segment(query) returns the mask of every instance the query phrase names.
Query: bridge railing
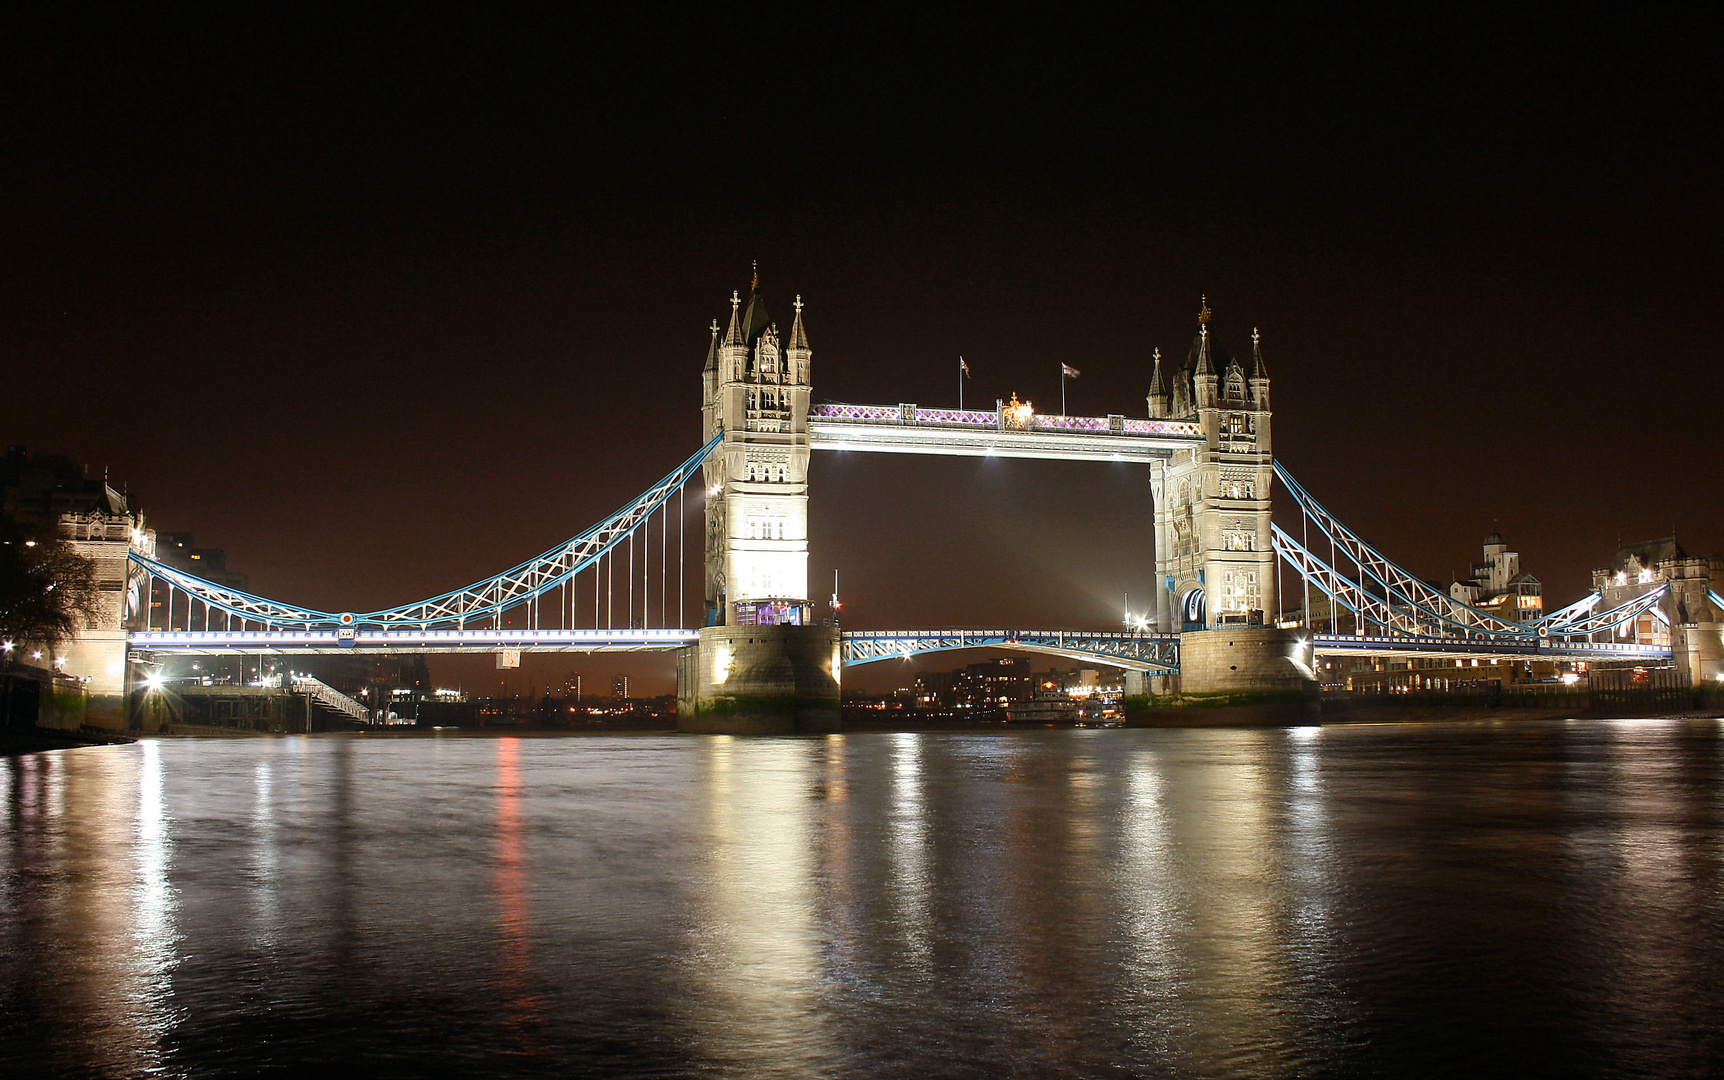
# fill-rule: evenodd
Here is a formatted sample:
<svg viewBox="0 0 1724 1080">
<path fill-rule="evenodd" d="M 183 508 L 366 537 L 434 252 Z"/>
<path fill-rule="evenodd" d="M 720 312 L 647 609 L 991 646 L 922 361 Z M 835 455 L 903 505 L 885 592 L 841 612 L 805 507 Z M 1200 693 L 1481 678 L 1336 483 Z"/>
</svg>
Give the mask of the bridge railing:
<svg viewBox="0 0 1724 1080">
<path fill-rule="evenodd" d="M 1059 432 L 1082 434 L 1144 436 L 1167 436 L 1196 439 L 1202 437 L 1201 425 L 1193 422 L 1126 417 L 1118 415 L 1093 417 L 1030 413 L 1021 424 L 1004 408 L 990 411 L 922 408 L 913 404 L 889 406 L 842 403 L 825 403 L 810 406 L 810 421 L 906 427 L 948 427 L 981 430 Z"/>
<path fill-rule="evenodd" d="M 294 679 L 294 689 L 298 692 L 308 693 L 316 700 L 331 708 L 362 722 L 370 722 L 371 711 L 353 699 L 314 678 L 300 677 Z"/>
</svg>

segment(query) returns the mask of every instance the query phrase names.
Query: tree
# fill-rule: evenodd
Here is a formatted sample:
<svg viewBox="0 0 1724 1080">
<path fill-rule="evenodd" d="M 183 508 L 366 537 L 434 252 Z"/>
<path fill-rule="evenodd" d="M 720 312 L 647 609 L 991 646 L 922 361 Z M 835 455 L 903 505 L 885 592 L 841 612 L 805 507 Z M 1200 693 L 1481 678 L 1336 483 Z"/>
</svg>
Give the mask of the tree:
<svg viewBox="0 0 1724 1080">
<path fill-rule="evenodd" d="M 99 617 L 101 605 L 93 561 L 79 554 L 70 543 L 59 539 L 33 540 L 12 521 L 0 517 L 0 636 L 9 641 L 39 643 L 54 651 Z"/>
</svg>

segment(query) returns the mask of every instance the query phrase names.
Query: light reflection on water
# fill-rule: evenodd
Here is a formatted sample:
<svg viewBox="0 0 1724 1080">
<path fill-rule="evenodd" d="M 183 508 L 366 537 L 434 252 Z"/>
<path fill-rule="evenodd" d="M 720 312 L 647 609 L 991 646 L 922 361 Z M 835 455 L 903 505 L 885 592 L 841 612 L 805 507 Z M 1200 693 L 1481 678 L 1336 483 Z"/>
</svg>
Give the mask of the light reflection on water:
<svg viewBox="0 0 1724 1080">
<path fill-rule="evenodd" d="M 1260 1076 L 1521 1073 L 1708 1075 L 1724 1064 L 1715 1004 L 1724 998 L 1724 735 L 1712 721 L 1247 731 L 1043 731 L 1012 734 L 841 735 L 804 739 L 679 738 L 170 741 L 19 757 L 0 764 L 0 1070 L 7 1075 L 242 1075 L 343 1069 L 360 1060 L 373 1075 Z"/>
</svg>

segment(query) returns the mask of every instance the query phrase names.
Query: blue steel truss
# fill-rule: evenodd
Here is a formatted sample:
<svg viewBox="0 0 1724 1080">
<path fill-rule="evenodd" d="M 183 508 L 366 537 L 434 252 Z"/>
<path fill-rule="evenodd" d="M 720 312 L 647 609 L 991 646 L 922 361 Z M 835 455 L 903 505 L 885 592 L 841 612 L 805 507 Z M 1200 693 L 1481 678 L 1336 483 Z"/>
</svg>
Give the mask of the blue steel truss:
<svg viewBox="0 0 1724 1080">
<path fill-rule="evenodd" d="M 926 631 L 871 631 L 843 632 L 840 658 L 846 667 L 943 651 L 982 647 L 1035 652 L 1082 660 L 1093 660 L 1133 670 L 1167 673 L 1178 672 L 1178 635 L 1111 632 L 1000 630 L 934 630 Z"/>
<path fill-rule="evenodd" d="M 1327 540 L 1332 554 L 1326 559 L 1277 525 L 1271 527 L 1273 548 L 1306 582 L 1331 601 L 1331 612 L 1341 608 L 1352 614 L 1360 637 L 1464 640 L 1509 645 L 1536 646 L 1542 639 L 1584 643 L 1597 634 L 1610 632 L 1649 611 L 1662 616 L 1659 605 L 1668 592 L 1667 584 L 1604 613 L 1594 613 L 1602 597 L 1597 593 L 1541 619 L 1524 623 L 1505 619 L 1454 598 L 1416 577 L 1363 541 L 1322 506 L 1277 461 L 1274 472 L 1308 524 L 1317 526 L 1318 539 Z"/>
<path fill-rule="evenodd" d="M 597 562 L 628 537 L 691 478 L 723 439 L 721 434 L 634 500 L 592 527 L 534 559 L 470 586 L 408 605 L 364 613 L 335 613 L 290 605 L 219 585 L 135 553 L 130 556 L 135 572 L 151 576 L 189 594 L 208 607 L 272 629 L 321 630 L 368 627 L 382 629 L 465 629 L 468 623 L 494 618 L 561 585 Z"/>
<path fill-rule="evenodd" d="M 419 647 L 623 648 L 665 648 L 687 643 L 684 637 L 636 641 L 625 631 L 588 640 L 583 632 L 559 632 L 569 640 L 516 641 L 517 631 L 466 638 L 488 619 L 499 632 L 501 614 L 568 582 L 606 556 L 664 506 L 670 495 L 691 480 L 722 440 L 721 434 L 628 504 L 590 528 L 536 558 L 473 585 L 409 605 L 363 613 L 327 612 L 283 603 L 216 584 L 133 552 L 133 574 L 152 577 L 242 621 L 240 632 L 200 637 L 148 630 L 132 635 L 161 647 L 222 650 L 249 645 L 315 651 L 330 648 L 384 649 L 414 643 Z M 1331 612 L 1350 612 L 1359 633 L 1317 635 L 1327 650 L 1347 648 L 1342 639 L 1357 640 L 1366 652 L 1403 647 L 1417 652 L 1464 644 L 1468 651 L 1494 647 L 1514 652 L 1594 651 L 1597 635 L 1608 634 L 1648 613 L 1668 622 L 1661 605 L 1669 590 L 1665 584 L 1609 611 L 1598 612 L 1599 592 L 1530 623 L 1513 622 L 1458 600 L 1405 571 L 1343 525 L 1276 463 L 1274 472 L 1305 519 L 1331 548 L 1329 559 L 1277 525 L 1271 528 L 1275 553 L 1331 603 Z M 845 632 L 841 660 L 847 666 L 963 648 L 988 647 L 1033 651 L 1154 672 L 1178 671 L 1178 636 L 1119 632 L 988 630 Z M 255 623 L 268 633 L 294 632 L 305 639 L 265 641 L 247 626 Z M 1711 602 L 1724 611 L 1724 599 L 1712 590 Z M 447 642 L 414 636 L 452 634 Z"/>
</svg>

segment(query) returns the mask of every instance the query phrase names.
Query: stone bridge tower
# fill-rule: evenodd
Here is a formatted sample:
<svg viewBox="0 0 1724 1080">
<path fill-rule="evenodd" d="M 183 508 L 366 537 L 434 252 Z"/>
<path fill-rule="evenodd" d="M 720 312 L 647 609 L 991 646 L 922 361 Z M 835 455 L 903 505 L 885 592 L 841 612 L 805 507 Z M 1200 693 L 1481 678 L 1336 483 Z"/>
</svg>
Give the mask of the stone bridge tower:
<svg viewBox="0 0 1724 1080">
<path fill-rule="evenodd" d="M 1202 303 L 1198 330 L 1184 363 L 1165 374 L 1157 351 L 1148 400 L 1149 417 L 1195 421 L 1201 425 L 1204 443 L 1153 465 L 1159 630 L 1182 633 L 1180 690 L 1185 693 L 1277 691 L 1302 688 L 1311 681 L 1307 657 L 1299 655 L 1295 638 L 1275 629 L 1275 556 L 1271 540 L 1273 461 L 1269 380 L 1257 331 L 1252 334 L 1252 354 L 1248 363 L 1230 357 L 1211 333 L 1209 307 Z"/>
<path fill-rule="evenodd" d="M 769 318 L 756 275 L 746 304 L 733 292 L 729 324 L 721 335 L 715 320 L 702 378 L 703 442 L 722 435 L 722 442 L 703 467 L 707 493 L 705 540 L 705 615 L 700 644 L 679 655 L 679 729 L 739 733 L 837 729 L 839 688 L 838 630 L 816 624 L 808 587 L 808 488 L 811 357 L 799 296 L 787 341 Z"/>
</svg>

